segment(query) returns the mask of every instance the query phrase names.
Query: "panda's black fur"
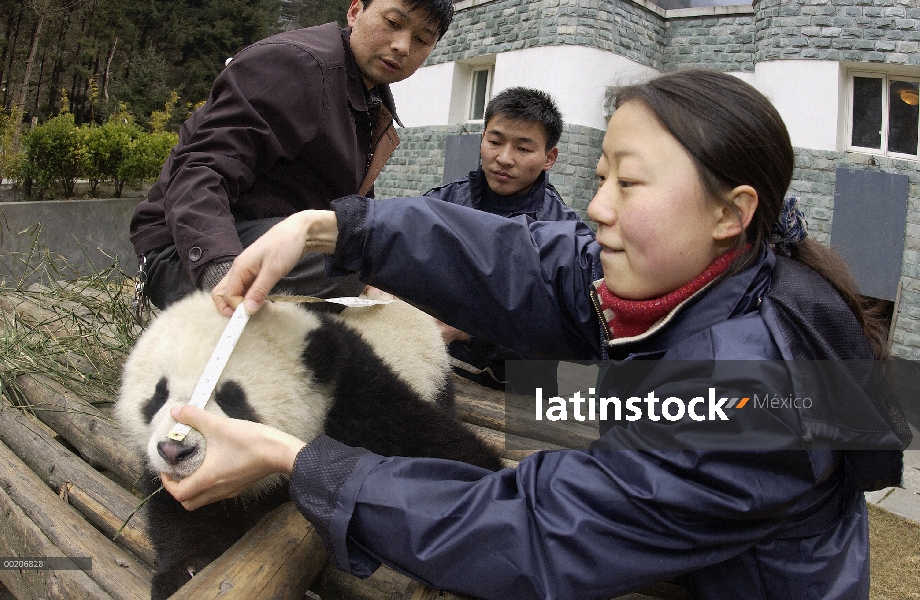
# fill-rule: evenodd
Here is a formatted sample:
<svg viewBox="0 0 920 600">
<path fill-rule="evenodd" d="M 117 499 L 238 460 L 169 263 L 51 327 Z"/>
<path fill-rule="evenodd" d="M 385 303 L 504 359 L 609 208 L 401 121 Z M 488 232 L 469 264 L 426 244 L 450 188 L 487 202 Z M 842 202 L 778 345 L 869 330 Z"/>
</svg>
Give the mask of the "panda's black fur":
<svg viewBox="0 0 920 600">
<path fill-rule="evenodd" d="M 405 304 L 396 303 L 383 307 L 348 309 L 340 315 L 317 314 L 289 305 L 266 307 L 252 318 L 221 377 L 207 410 L 233 417 L 262 422 L 284 430 L 308 442 L 321 432 L 349 445 L 360 446 L 382 455 L 451 458 L 495 470 L 503 466 L 497 454 L 454 418 L 449 365 L 433 319 Z M 169 470 L 174 477 L 188 476 L 203 460 L 205 440 L 193 429 L 182 448 L 166 440 L 165 433 L 174 423 L 167 413 L 170 406 L 186 402 L 227 320 L 216 313 L 207 294 L 195 294 L 161 313 L 139 340 L 126 363 L 116 415 L 151 469 L 140 488 L 148 494 L 161 485 L 156 471 Z M 154 599 L 167 598 L 197 572 L 224 552 L 264 515 L 290 498 L 282 478 L 260 483 L 236 499 L 219 502 L 189 513 L 164 490 L 152 496 L 147 508 L 157 560 L 151 593 Z M 274 355 L 274 346 L 300 339 L 299 346 Z M 320 407 L 311 414 L 300 415 L 298 403 Z M 402 355 L 382 357 L 381 352 L 392 355 L 397 348 Z M 257 398 L 247 392 L 247 388 L 260 391 Z M 293 416 L 280 409 L 294 408 Z"/>
</svg>

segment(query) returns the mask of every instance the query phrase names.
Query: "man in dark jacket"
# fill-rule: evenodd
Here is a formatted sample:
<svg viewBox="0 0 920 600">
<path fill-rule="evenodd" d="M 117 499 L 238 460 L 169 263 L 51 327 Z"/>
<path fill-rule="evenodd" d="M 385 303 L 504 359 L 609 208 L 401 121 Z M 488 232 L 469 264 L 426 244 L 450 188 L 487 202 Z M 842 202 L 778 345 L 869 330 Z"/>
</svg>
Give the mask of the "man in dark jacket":
<svg viewBox="0 0 920 600">
<path fill-rule="evenodd" d="M 451 22 L 454 7 L 450 0 L 353 0 L 347 14 L 348 28 L 340 30 L 334 23 L 275 35 L 241 50 L 217 78 L 207 102 L 181 128 L 179 141 L 145 200 L 138 205 L 131 223 L 131 237 L 146 279 L 145 295 L 161 309 L 196 289 L 211 289 L 228 270 L 234 257 L 282 218 L 306 208 L 328 208 L 330 200 L 351 193 L 372 194 L 373 182 L 399 142 L 394 126 L 395 108 L 388 84 L 408 78 L 424 62 Z M 323 256 L 308 252 L 295 270 L 275 287 L 275 291 L 327 297 L 357 295 L 365 287 L 354 277 L 325 278 Z"/>
<path fill-rule="evenodd" d="M 543 91 L 521 87 L 514 87 L 505 90 L 494 97 L 487 106 L 484 116 L 485 125 L 480 147 L 481 167 L 464 178 L 429 191 L 426 196 L 511 218 L 524 218 L 528 221 L 576 221 L 581 228 L 588 229 L 575 211 L 566 206 L 553 186 L 547 181 L 547 173 L 558 157 L 557 144 L 563 129 L 562 116 L 551 96 Z M 505 361 L 532 358 L 442 324 L 442 331 L 458 375 L 494 389 L 505 389 Z M 534 386 L 556 395 L 556 373 L 548 372 L 544 363 L 531 378 Z"/>
</svg>

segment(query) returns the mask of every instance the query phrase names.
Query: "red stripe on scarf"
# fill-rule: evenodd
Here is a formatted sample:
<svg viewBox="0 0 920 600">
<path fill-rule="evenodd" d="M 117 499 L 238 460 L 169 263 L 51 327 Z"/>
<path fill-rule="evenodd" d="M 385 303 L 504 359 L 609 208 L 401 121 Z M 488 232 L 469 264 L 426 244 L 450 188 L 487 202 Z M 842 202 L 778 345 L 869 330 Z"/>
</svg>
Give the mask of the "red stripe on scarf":
<svg viewBox="0 0 920 600">
<path fill-rule="evenodd" d="M 610 292 L 605 283 L 601 283 L 597 290 L 600 307 L 607 320 L 613 339 L 638 336 L 649 330 L 653 325 L 672 311 L 678 306 L 725 272 L 735 259 L 743 252 L 744 248 L 738 248 L 721 255 L 693 280 L 681 287 L 661 297 L 647 300 L 631 300 L 623 299 Z"/>
</svg>

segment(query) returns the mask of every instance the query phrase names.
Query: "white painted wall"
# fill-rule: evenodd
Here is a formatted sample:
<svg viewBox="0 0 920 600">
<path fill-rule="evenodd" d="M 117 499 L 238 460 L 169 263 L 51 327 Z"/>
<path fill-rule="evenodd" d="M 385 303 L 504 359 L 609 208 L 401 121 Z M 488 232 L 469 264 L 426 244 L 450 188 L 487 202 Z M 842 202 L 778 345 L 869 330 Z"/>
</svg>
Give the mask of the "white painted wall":
<svg viewBox="0 0 920 600">
<path fill-rule="evenodd" d="M 839 63 L 832 61 L 787 60 L 756 63 L 754 81 L 749 81 L 769 98 L 781 115 L 788 129 L 793 146 L 818 150 L 837 151 L 838 147 L 839 116 L 843 114 L 840 108 L 840 100 L 842 92 L 841 73 Z"/>
<path fill-rule="evenodd" d="M 566 123 L 605 129 L 603 104 L 606 87 L 642 81 L 657 74 L 655 70 L 618 55 L 594 48 L 575 46 L 547 46 L 501 53 L 496 56 L 492 91 L 494 95 L 509 87 L 520 85 L 545 90 L 555 97 Z M 735 73 L 738 77 L 755 86 L 771 100 L 784 119 L 794 146 L 819 150 L 837 151 L 841 126 L 843 82 L 839 63 L 832 61 L 787 60 L 757 63 L 754 73 Z M 463 122 L 469 90 L 469 66 L 452 62 L 425 67 L 409 78 L 392 86 L 399 115 L 406 126 L 441 126 Z"/>
<path fill-rule="evenodd" d="M 525 86 L 544 90 L 554 96 L 566 123 L 605 129 L 606 125 L 603 112 L 603 104 L 606 87 L 613 85 L 622 85 L 644 80 L 657 74 L 655 70 L 618 55 L 594 48 L 574 46 L 547 46 L 501 53 L 496 56 L 492 92 L 493 96 L 504 89 L 515 86 Z M 462 75 L 470 70 L 467 66 L 447 63 L 422 68 L 411 77 L 391 86 L 400 118 L 407 127 L 456 124 L 463 110 L 457 110 L 458 98 L 464 103 L 469 92 L 468 81 Z M 451 96 L 456 97 L 451 111 Z"/>
<path fill-rule="evenodd" d="M 447 125 L 454 74 L 454 62 L 423 67 L 407 79 L 390 86 L 392 91 L 398 116 L 406 127 L 437 125 Z"/>
<path fill-rule="evenodd" d="M 657 74 L 655 70 L 613 53 L 595 48 L 566 45 L 537 47 L 499 54 L 496 58 L 495 77 L 493 87 L 493 95 L 511 86 L 525 86 L 541 89 L 553 95 L 566 123 L 592 127 L 598 129 L 606 129 L 603 106 L 606 88 L 613 85 L 623 85 L 645 80 Z"/>
</svg>

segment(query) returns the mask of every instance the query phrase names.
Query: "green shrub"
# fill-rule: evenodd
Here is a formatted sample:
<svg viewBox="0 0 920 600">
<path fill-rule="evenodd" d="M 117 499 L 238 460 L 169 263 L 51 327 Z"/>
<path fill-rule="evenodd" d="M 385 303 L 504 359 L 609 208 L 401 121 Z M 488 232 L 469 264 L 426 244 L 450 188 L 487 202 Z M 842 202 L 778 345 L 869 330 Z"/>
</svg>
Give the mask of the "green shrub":
<svg viewBox="0 0 920 600">
<path fill-rule="evenodd" d="M 117 114 L 102 126 L 85 126 L 86 154 L 84 176 L 91 182 L 91 194 L 95 194 L 99 182 L 107 181 L 113 183 L 115 187 L 115 196 L 120 197 L 126 180 L 120 176 L 119 171 L 126 158 L 130 154 L 132 144 L 135 140 L 144 135 L 139 126 Z"/>
<path fill-rule="evenodd" d="M 128 153 L 118 170 L 119 178 L 134 185 L 139 185 L 156 179 L 159 175 L 162 166 L 168 157 L 170 152 L 178 141 L 178 135 L 169 131 L 149 134 L 144 134 L 133 140 Z"/>
<path fill-rule="evenodd" d="M 13 150 L 13 140 L 16 126 L 21 117 L 21 113 L 15 109 L 7 110 L 0 108 L 0 178 L 9 179 L 18 179 L 21 169 L 21 154 Z"/>
<path fill-rule="evenodd" d="M 31 197 L 39 199 L 46 193 L 55 198 L 55 192 L 59 192 L 65 197 L 73 196 L 77 179 L 83 174 L 87 152 L 85 143 L 86 129 L 76 127 L 72 113 L 63 113 L 34 128 L 22 137 L 25 154 L 24 178 L 28 178 L 27 188 L 31 187 Z"/>
</svg>

